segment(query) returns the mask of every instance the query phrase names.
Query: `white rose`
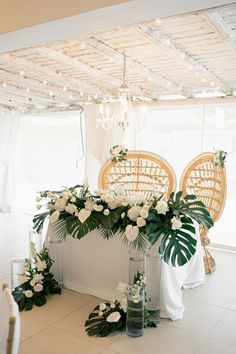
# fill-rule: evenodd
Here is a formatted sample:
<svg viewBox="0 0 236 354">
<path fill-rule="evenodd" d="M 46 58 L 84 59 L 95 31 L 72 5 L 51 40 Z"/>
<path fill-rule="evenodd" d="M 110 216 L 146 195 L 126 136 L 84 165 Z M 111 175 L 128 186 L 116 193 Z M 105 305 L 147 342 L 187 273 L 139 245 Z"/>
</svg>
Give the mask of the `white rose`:
<svg viewBox="0 0 236 354">
<path fill-rule="evenodd" d="M 60 213 L 58 210 L 55 210 L 50 216 L 50 223 L 54 223 L 55 222 L 59 219 Z"/>
<path fill-rule="evenodd" d="M 109 209 L 105 209 L 103 212 L 104 215 L 107 216 L 111 213 L 110 212 Z"/>
<path fill-rule="evenodd" d="M 126 207 L 128 204 L 128 202 L 126 201 L 122 201 L 121 204 L 122 206 Z"/>
<path fill-rule="evenodd" d="M 69 191 L 63 191 L 62 195 L 64 199 L 68 199 L 71 194 Z"/>
<path fill-rule="evenodd" d="M 103 312 L 101 311 L 99 311 L 98 316 L 101 317 L 103 316 Z"/>
<path fill-rule="evenodd" d="M 27 298 L 31 298 L 33 296 L 33 292 L 30 290 L 26 290 L 24 293 Z"/>
<path fill-rule="evenodd" d="M 117 322 L 120 320 L 121 316 L 119 312 L 118 311 L 114 311 L 116 312 L 112 312 L 107 318 L 106 321 L 110 323 Z"/>
<path fill-rule="evenodd" d="M 88 200 L 83 204 L 85 205 L 85 209 L 88 210 L 92 211 L 93 210 L 94 202 L 92 200 Z"/>
<path fill-rule="evenodd" d="M 128 210 L 127 214 L 130 220 L 135 221 L 136 221 L 140 213 L 141 207 L 138 206 L 134 206 L 132 207 Z"/>
<path fill-rule="evenodd" d="M 100 311 L 104 311 L 106 308 L 106 304 L 104 303 L 100 303 L 99 309 Z"/>
<path fill-rule="evenodd" d="M 137 238 L 139 233 L 139 229 L 138 226 L 127 225 L 126 227 L 125 234 L 127 238 L 129 241 L 133 241 Z"/>
<path fill-rule="evenodd" d="M 120 307 L 125 313 L 127 310 L 127 298 L 125 297 L 126 298 L 122 298 L 120 301 Z"/>
<path fill-rule="evenodd" d="M 171 219 L 171 221 L 172 227 L 170 227 L 174 230 L 180 229 L 182 227 L 182 223 L 178 218 L 174 217 Z"/>
<path fill-rule="evenodd" d="M 120 282 L 117 287 L 116 290 L 121 293 L 125 293 L 127 291 L 129 284 L 122 282 Z"/>
<path fill-rule="evenodd" d="M 137 220 L 137 225 L 138 227 L 142 227 L 146 225 L 146 223 L 145 219 L 141 218 L 143 217 L 138 217 Z"/>
<path fill-rule="evenodd" d="M 74 196 L 69 200 L 73 203 L 76 202 L 76 197 Z"/>
<path fill-rule="evenodd" d="M 55 205 L 55 209 L 59 211 L 64 211 L 67 203 L 67 199 L 63 198 L 60 198 L 56 200 Z"/>
<path fill-rule="evenodd" d="M 30 281 L 30 284 L 33 288 L 35 285 L 35 280 L 33 279 Z"/>
<path fill-rule="evenodd" d="M 95 203 L 93 207 L 94 210 L 98 212 L 101 212 L 103 209 L 103 205 L 99 204 L 101 205 L 99 205 Z"/>
<path fill-rule="evenodd" d="M 125 214 L 126 216 L 125 212 L 122 212 L 121 217 L 122 219 L 125 218 Z"/>
<path fill-rule="evenodd" d="M 110 308 L 114 309 L 116 305 L 114 304 L 116 303 L 111 303 L 110 306 Z"/>
<path fill-rule="evenodd" d="M 22 275 L 18 275 L 18 280 L 20 285 L 21 285 L 28 281 L 28 278 L 26 276 Z"/>
<path fill-rule="evenodd" d="M 35 285 L 33 289 L 34 289 L 35 292 L 41 292 L 43 289 L 43 285 L 39 283 Z"/>
<path fill-rule="evenodd" d="M 117 147 L 112 150 L 112 155 L 116 157 L 118 157 L 120 154 L 122 150 L 122 146 L 120 146 L 118 145 Z"/>
<path fill-rule="evenodd" d="M 108 192 L 106 193 L 102 196 L 102 199 L 107 203 L 111 203 L 112 202 L 114 198 L 113 195 Z"/>
<path fill-rule="evenodd" d="M 158 214 L 162 214 L 166 215 L 166 212 L 169 211 L 168 204 L 163 200 L 159 200 L 161 201 L 158 201 L 156 206 L 155 209 L 157 210 Z"/>
<path fill-rule="evenodd" d="M 35 274 L 33 277 L 34 282 L 37 283 L 41 282 L 44 278 L 45 277 L 41 274 Z"/>
<path fill-rule="evenodd" d="M 148 216 L 148 211 L 145 209 L 141 209 L 140 212 L 140 216 L 144 219 L 146 219 Z"/>
<path fill-rule="evenodd" d="M 41 199 L 40 194 L 37 194 L 36 197 L 36 201 L 37 203 L 41 201 Z"/>
<path fill-rule="evenodd" d="M 36 207 L 38 211 L 42 206 L 40 203 L 36 203 Z"/>
<path fill-rule="evenodd" d="M 65 206 L 65 211 L 69 213 L 69 214 L 73 214 L 77 211 L 77 207 L 73 204 L 72 203 L 68 203 L 66 207 Z"/>
<path fill-rule="evenodd" d="M 39 261 L 36 263 L 36 267 L 38 271 L 44 271 L 42 270 L 46 269 L 47 265 L 45 260 L 41 261 Z"/>
</svg>

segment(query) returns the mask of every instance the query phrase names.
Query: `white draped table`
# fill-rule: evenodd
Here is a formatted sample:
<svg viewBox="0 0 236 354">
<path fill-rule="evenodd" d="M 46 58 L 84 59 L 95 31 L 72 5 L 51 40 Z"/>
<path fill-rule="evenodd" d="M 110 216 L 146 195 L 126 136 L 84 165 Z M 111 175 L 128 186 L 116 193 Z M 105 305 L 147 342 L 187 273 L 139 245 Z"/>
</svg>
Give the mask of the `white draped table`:
<svg viewBox="0 0 236 354">
<path fill-rule="evenodd" d="M 109 240 L 104 240 L 100 235 L 99 231 L 95 230 L 80 240 L 74 239 L 68 236 L 63 248 L 63 282 L 65 287 L 79 292 L 96 296 L 108 300 L 117 298 L 116 288 L 119 282 L 128 282 L 128 263 L 129 261 L 128 248 L 123 245 L 118 235 Z M 181 288 L 191 288 L 199 285 L 203 283 L 205 278 L 204 266 L 201 247 L 200 243 L 199 234 L 196 235 L 198 241 L 196 253 L 186 265 L 177 268 L 169 265 L 163 261 L 161 265 L 161 317 L 166 317 L 175 320 L 179 319 L 183 317 L 184 308 L 182 300 L 182 293 Z M 48 235 L 52 232 L 49 230 Z"/>
</svg>

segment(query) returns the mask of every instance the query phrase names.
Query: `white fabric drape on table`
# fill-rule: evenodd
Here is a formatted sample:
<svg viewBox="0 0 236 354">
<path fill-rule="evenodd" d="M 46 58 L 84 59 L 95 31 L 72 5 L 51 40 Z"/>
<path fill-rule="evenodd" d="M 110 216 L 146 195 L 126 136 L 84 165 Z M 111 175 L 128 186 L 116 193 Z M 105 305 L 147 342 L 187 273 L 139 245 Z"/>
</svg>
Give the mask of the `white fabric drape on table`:
<svg viewBox="0 0 236 354">
<path fill-rule="evenodd" d="M 110 130 L 104 130 L 100 124 L 97 124 L 97 118 L 99 118 L 99 105 L 90 105 L 85 107 L 84 113 L 86 129 L 86 169 L 85 174 L 91 191 L 97 189 L 97 186 L 99 171 L 104 162 L 110 157 L 109 152 L 111 147 L 115 145 L 120 145 L 123 141 L 124 132 L 121 127 L 115 126 Z"/>
<path fill-rule="evenodd" d="M 0 117 L 0 211 L 5 212 L 10 212 L 12 203 L 14 196 L 14 163 L 16 148 L 16 144 L 19 125 L 20 118 L 16 116 L 10 115 L 7 115 Z"/>
</svg>

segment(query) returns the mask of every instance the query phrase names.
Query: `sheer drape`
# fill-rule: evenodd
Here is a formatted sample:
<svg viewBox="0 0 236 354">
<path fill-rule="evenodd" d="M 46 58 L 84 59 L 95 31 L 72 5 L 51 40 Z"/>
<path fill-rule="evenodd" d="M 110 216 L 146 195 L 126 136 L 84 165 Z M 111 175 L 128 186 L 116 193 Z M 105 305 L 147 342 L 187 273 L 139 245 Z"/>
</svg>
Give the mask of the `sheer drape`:
<svg viewBox="0 0 236 354">
<path fill-rule="evenodd" d="M 89 184 L 91 190 L 97 189 L 97 184 L 99 171 L 102 165 L 109 157 L 109 151 L 111 147 L 115 145 L 122 144 L 123 140 L 124 132 L 121 128 L 116 126 L 109 130 L 104 130 L 101 125 L 97 125 L 97 119 L 99 116 L 99 109 L 98 105 L 91 105 L 86 107 L 84 112 L 85 116 L 86 132 L 86 177 Z"/>
<path fill-rule="evenodd" d="M 5 212 L 10 212 L 12 203 L 14 196 L 14 173 L 15 157 L 17 137 L 20 119 L 20 116 L 7 115 L 0 117 L 0 211 Z"/>
</svg>

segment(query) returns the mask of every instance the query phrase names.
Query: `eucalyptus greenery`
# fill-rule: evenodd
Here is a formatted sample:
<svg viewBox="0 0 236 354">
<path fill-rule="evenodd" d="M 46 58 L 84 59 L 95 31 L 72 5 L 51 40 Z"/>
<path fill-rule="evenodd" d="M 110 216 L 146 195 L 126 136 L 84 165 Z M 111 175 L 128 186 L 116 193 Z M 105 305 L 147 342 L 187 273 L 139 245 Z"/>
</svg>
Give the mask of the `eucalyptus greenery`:
<svg viewBox="0 0 236 354">
<path fill-rule="evenodd" d="M 194 236 L 196 232 L 196 223 L 208 229 L 213 226 L 213 222 L 204 204 L 193 195 L 186 195 L 185 197 L 181 191 L 176 194 L 172 193 L 167 201 L 162 195 L 158 198 L 154 196 L 151 200 L 147 201 L 139 196 L 132 197 L 127 197 L 119 191 L 103 191 L 94 195 L 90 193 L 86 185 L 78 185 L 71 188 L 65 188 L 61 191 L 46 191 L 42 192 L 38 195 L 39 207 L 46 210 L 34 216 L 33 221 L 35 230 L 39 233 L 44 221 L 49 216 L 53 230 L 58 237 L 65 239 L 69 235 L 74 238 L 81 239 L 95 229 L 99 229 L 103 238 L 108 239 L 114 237 L 121 237 L 121 240 L 130 247 L 145 250 L 148 244 L 153 244 L 160 240 L 160 252 L 166 262 L 170 262 L 174 266 L 185 265 L 196 251 L 196 240 Z"/>
<path fill-rule="evenodd" d="M 14 289 L 12 293 L 15 300 L 18 305 L 20 311 L 25 310 L 27 311 L 32 309 L 33 305 L 40 306 L 44 305 L 46 302 L 46 295 L 61 294 L 61 289 L 58 284 L 53 275 L 50 271 L 50 269 L 54 261 L 50 257 L 48 253 L 48 249 L 44 248 L 41 252 L 35 253 L 33 258 L 25 258 L 25 273 L 20 280 L 22 283 Z"/>
<path fill-rule="evenodd" d="M 226 158 L 228 154 L 226 151 L 221 150 L 217 150 L 216 152 L 215 150 L 215 166 L 219 166 L 223 168 L 226 160 Z"/>
</svg>

